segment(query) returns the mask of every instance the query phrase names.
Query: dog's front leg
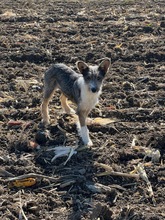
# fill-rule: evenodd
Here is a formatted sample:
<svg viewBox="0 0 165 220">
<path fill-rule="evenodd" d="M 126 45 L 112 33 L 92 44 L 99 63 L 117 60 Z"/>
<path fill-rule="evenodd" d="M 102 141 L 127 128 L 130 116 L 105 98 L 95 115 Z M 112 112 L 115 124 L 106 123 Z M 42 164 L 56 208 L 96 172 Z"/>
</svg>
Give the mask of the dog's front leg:
<svg viewBox="0 0 165 220">
<path fill-rule="evenodd" d="M 88 113 L 89 112 L 85 111 L 78 110 L 78 114 L 80 125 L 79 132 L 84 144 L 90 146 L 94 145 L 93 144 L 89 136 L 89 131 L 86 125 L 86 121 Z"/>
</svg>

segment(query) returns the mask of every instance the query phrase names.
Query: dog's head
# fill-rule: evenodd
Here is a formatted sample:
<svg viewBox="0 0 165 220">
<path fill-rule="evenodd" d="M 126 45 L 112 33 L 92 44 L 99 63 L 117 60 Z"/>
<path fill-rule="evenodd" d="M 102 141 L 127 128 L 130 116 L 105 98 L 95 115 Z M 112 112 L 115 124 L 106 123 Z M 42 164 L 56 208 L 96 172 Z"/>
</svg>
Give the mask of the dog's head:
<svg viewBox="0 0 165 220">
<path fill-rule="evenodd" d="M 81 61 L 78 61 L 77 63 L 77 67 L 80 72 L 83 76 L 85 82 L 91 92 L 95 93 L 99 91 L 101 87 L 102 83 L 103 80 L 110 66 L 111 62 L 109 58 L 104 58 L 101 63 L 97 66 L 88 66 L 85 62 Z"/>
</svg>

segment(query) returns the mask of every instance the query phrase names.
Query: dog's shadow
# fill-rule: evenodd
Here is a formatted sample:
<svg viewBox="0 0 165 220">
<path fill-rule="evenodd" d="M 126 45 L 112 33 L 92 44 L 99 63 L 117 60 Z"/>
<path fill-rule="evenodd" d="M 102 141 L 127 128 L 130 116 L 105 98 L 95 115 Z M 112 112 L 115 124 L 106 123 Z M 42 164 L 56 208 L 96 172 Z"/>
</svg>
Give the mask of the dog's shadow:
<svg viewBox="0 0 165 220">
<path fill-rule="evenodd" d="M 87 219 L 94 219 L 92 216 L 92 211 L 94 207 L 92 202 L 92 198 L 93 194 L 99 193 L 95 187 L 96 172 L 96 168 L 94 165 L 95 157 L 97 157 L 96 146 L 90 147 L 84 146 L 77 133 L 76 124 L 72 123 L 68 123 L 69 117 L 66 113 L 58 120 L 58 124 L 47 127 L 48 128 L 40 127 L 37 138 L 46 141 L 46 144 L 44 144 L 44 148 L 37 154 L 36 158 L 36 162 L 43 168 L 46 175 L 52 175 L 56 177 L 58 181 L 54 185 L 61 196 L 62 201 L 66 206 L 69 211 L 67 219 L 70 220 L 77 220 L 82 219 L 85 215 Z M 61 156 L 55 156 L 55 148 L 60 150 L 69 149 L 65 155 Z M 74 153 L 71 155 L 71 149 L 74 149 Z M 63 153 L 63 152 L 58 151 L 59 155 Z M 105 213 L 101 213 L 102 217 L 106 214 Z M 101 219 L 106 219 L 106 215 L 105 217 Z M 98 213 L 98 217 L 101 215 Z M 54 161 L 52 159 L 55 157 Z M 41 146 L 42 149 L 42 143 Z"/>
</svg>

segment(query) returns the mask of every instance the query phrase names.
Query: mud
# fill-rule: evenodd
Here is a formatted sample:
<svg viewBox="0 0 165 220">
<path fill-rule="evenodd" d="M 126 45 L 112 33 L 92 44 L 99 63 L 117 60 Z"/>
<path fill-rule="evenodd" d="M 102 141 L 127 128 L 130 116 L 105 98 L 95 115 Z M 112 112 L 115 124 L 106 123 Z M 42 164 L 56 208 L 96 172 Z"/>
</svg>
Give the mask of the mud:
<svg viewBox="0 0 165 220">
<path fill-rule="evenodd" d="M 165 106 L 165 7 L 164 0 L 147 1 L 131 0 L 107 1 L 42 1 L 1 0 L 0 5 L 0 25 L 1 29 L 0 44 L 0 147 L 1 182 L 0 191 L 0 215 L 3 220 L 25 219 L 32 220 L 65 219 L 82 220 L 92 219 L 111 220 L 165 220 Z M 81 149 L 82 145 L 78 137 L 75 124 L 72 117 L 63 113 L 59 100 L 59 92 L 57 92 L 50 104 L 51 123 L 46 134 L 39 125 L 41 120 L 40 109 L 43 87 L 43 73 L 54 63 L 62 62 L 76 69 L 75 62 L 81 60 L 96 65 L 102 57 L 111 57 L 112 65 L 105 81 L 99 103 L 89 116 L 91 118 L 105 118 L 112 119 L 110 123 L 89 124 L 90 136 L 95 146 L 89 148 L 80 150 L 64 165 L 66 157 L 58 158 L 52 163 L 53 151 L 46 151 L 52 147 L 61 145 L 68 146 L 77 146 Z M 143 165 L 153 190 L 153 196 L 148 191 L 148 186 L 142 178 L 138 179 L 111 175 L 99 176 L 99 174 L 106 171 L 97 164 L 107 164 L 113 171 L 130 174 L 140 162 Z M 10 186 L 5 170 L 15 177 L 31 173 L 46 176 L 36 178 L 36 184 L 28 187 L 18 187 Z M 160 159 L 154 163 L 147 150 L 153 151 L 155 149 L 160 151 Z M 35 147 L 36 142 L 40 145 L 39 149 Z M 12 121 L 22 121 L 14 125 Z M 57 179 L 52 181 L 47 176 Z M 54 122 L 57 117 L 57 124 Z"/>
</svg>

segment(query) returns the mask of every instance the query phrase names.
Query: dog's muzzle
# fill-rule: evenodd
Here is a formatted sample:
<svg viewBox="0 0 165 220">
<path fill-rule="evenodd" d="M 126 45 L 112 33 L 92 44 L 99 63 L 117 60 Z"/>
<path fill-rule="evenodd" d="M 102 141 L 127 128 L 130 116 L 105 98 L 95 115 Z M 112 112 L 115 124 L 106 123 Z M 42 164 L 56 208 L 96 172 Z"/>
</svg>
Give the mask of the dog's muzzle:
<svg viewBox="0 0 165 220">
<path fill-rule="evenodd" d="M 92 90 L 91 91 L 94 93 L 98 92 L 96 91 L 98 90 L 94 87 L 90 89 Z"/>
<path fill-rule="evenodd" d="M 93 93 L 95 93 L 99 91 L 99 89 L 97 85 L 98 84 L 94 82 L 90 82 L 89 87 L 90 91 Z"/>
</svg>

